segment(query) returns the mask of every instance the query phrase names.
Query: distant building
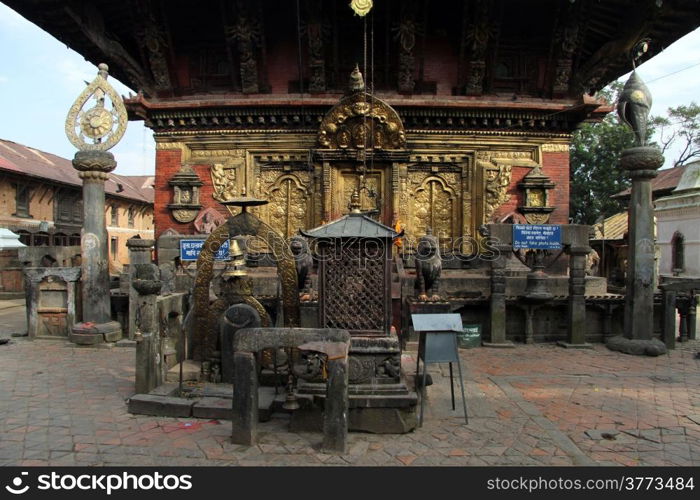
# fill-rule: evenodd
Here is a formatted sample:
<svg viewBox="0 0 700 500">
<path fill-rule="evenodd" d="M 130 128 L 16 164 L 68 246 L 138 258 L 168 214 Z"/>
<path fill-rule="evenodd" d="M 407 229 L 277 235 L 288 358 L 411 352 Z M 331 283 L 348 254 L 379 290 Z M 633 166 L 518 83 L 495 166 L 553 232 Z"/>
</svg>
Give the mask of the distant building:
<svg viewBox="0 0 700 500">
<path fill-rule="evenodd" d="M 683 174 L 675 189 L 667 196 L 657 199 L 655 205 L 655 213 L 657 221 L 658 235 L 657 243 L 661 251 L 659 268 L 661 275 L 694 278 L 700 278 L 700 160 L 687 165 L 683 169 Z"/>
<path fill-rule="evenodd" d="M 624 284 L 624 269 L 626 265 L 627 253 L 628 212 L 624 211 L 609 216 L 603 221 L 593 226 L 593 232 L 591 242 L 591 246 L 600 256 L 599 274 L 607 278 L 614 284 L 620 285 Z M 686 170 L 686 166 L 678 166 L 673 168 L 658 171 L 658 176 L 651 181 L 652 197 L 655 203 L 674 192 Z M 631 189 L 627 189 L 612 196 L 624 203 L 629 203 Z M 657 224 L 657 240 L 659 245 L 664 245 L 663 241 L 665 237 L 662 233 L 660 220 Z M 665 267 L 663 253 L 657 267 L 661 269 L 661 274 L 671 274 L 664 271 Z M 658 217 L 658 208 L 656 213 Z"/>
<path fill-rule="evenodd" d="M 70 160 L 10 141 L 0 139 L 0 227 L 9 229 L 20 235 L 20 241 L 29 247 L 46 246 L 79 246 L 83 216 L 82 183 Z M 143 238 L 153 238 L 153 205 L 154 193 L 152 176 L 127 176 L 110 174 L 105 186 L 106 194 L 105 214 L 109 240 L 110 270 L 115 272 L 128 262 L 127 239 L 137 235 Z"/>
</svg>

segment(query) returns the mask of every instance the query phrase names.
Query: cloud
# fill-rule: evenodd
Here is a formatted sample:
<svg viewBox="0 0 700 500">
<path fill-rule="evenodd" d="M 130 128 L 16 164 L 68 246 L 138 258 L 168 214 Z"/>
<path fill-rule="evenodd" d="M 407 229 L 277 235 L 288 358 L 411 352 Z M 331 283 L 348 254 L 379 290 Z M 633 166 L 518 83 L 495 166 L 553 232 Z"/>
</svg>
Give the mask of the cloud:
<svg viewBox="0 0 700 500">
<path fill-rule="evenodd" d="M 0 84 L 5 83 L 9 81 L 9 78 L 3 75 L 0 75 Z"/>
</svg>

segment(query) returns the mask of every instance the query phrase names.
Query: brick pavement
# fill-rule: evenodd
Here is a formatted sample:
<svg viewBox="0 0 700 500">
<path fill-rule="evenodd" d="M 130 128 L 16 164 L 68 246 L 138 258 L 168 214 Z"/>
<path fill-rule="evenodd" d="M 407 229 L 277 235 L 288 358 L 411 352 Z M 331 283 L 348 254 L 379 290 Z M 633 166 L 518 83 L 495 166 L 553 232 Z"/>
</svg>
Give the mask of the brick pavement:
<svg viewBox="0 0 700 500">
<path fill-rule="evenodd" d="M 21 337 L 0 348 L 0 465 L 384 465 L 700 465 L 700 360 L 693 358 L 700 348 L 700 341 L 692 341 L 660 358 L 635 357 L 609 351 L 601 344 L 590 350 L 567 350 L 551 345 L 519 345 L 514 349 L 479 348 L 462 351 L 470 416 L 467 427 L 460 412 L 450 410 L 448 366 L 430 365 L 435 383 L 429 390 L 424 426 L 411 433 L 400 435 L 350 434 L 348 454 L 337 456 L 318 453 L 321 434 L 287 432 L 285 415 L 277 415 L 269 422 L 260 424 L 259 444 L 250 448 L 229 443 L 230 422 L 143 416 L 127 414 L 125 401 L 133 392 L 134 348 L 79 348 L 62 341 L 30 341 Z M 404 355 L 405 367 L 415 367 L 412 353 Z M 8 337 L 7 326 L 0 325 L 0 337 Z"/>
</svg>

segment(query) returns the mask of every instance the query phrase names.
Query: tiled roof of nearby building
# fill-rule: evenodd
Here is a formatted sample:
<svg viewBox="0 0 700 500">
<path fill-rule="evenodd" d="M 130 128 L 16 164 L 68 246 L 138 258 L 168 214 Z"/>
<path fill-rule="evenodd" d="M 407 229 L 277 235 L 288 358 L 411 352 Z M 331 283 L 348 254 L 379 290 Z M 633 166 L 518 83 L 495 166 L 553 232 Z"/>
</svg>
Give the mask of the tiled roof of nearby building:
<svg viewBox="0 0 700 500">
<path fill-rule="evenodd" d="M 622 240 L 627 232 L 628 230 L 628 214 L 626 211 L 614 215 L 605 219 L 602 224 L 597 224 L 593 225 L 595 234 L 593 238 L 595 240 Z"/>
<path fill-rule="evenodd" d="M 684 165 L 672 168 L 660 170 L 659 169 L 658 174 L 651 182 L 652 190 L 654 198 L 668 194 L 676 187 L 682 176 L 685 169 Z M 632 192 L 630 188 L 613 195 L 613 198 L 628 198 Z"/>
<path fill-rule="evenodd" d="M 80 187 L 82 183 L 70 160 L 7 140 L 0 139 L 0 172 L 8 172 Z M 109 174 L 109 178 L 105 185 L 106 194 L 147 203 L 153 203 L 154 197 L 153 185 L 154 181 L 153 176 L 128 176 L 113 174 Z"/>
</svg>

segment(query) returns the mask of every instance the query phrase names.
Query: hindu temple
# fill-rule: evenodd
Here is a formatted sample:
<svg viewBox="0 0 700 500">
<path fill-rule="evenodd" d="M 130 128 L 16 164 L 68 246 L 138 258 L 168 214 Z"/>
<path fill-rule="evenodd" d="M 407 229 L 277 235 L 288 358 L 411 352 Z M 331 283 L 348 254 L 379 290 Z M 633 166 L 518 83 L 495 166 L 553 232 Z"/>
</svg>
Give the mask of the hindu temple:
<svg viewBox="0 0 700 500">
<path fill-rule="evenodd" d="M 599 1 L 427 0 L 174 1 L 78 2 L 7 0 L 8 5 L 96 64 L 107 62 L 110 74 L 137 92 L 123 99 L 130 120 L 143 120 L 155 139 L 155 240 L 129 241 L 134 260 L 123 286 L 130 298 L 123 336 L 137 341 L 137 392 L 152 394 L 131 409 L 151 407 L 189 378 L 212 383 L 251 379 L 234 361 L 234 348 L 256 354 L 240 362 L 273 386 L 299 429 L 319 424 L 312 410 L 326 390 L 323 382 L 335 353 L 347 352 L 349 428 L 377 432 L 407 432 L 415 427 L 416 392 L 401 363 L 401 351 L 415 341 L 409 316 L 414 313 L 460 313 L 465 325 L 477 325 L 480 343 L 505 347 L 545 340 L 579 348 L 623 333 L 624 295 L 608 293 L 606 281 L 590 269 L 589 227 L 569 224 L 569 148 L 572 132 L 583 122 L 600 120 L 614 108 L 592 94 L 664 48 L 700 23 L 697 3 L 690 0 Z M 557 227 L 558 250 L 534 251 L 517 243 L 512 226 Z M 313 343 L 311 330 L 333 345 L 322 360 L 299 352 L 299 345 Z M 204 416 L 231 410 L 217 403 L 208 409 L 189 402 L 172 414 Z M 258 339 L 236 337 L 237 329 L 260 329 Z M 663 321 L 657 320 L 651 334 L 664 339 Z M 343 368 L 334 368 L 338 387 L 343 387 Z M 642 41 L 648 50 L 634 54 Z M 275 328 L 286 331 L 274 341 Z"/>
</svg>

